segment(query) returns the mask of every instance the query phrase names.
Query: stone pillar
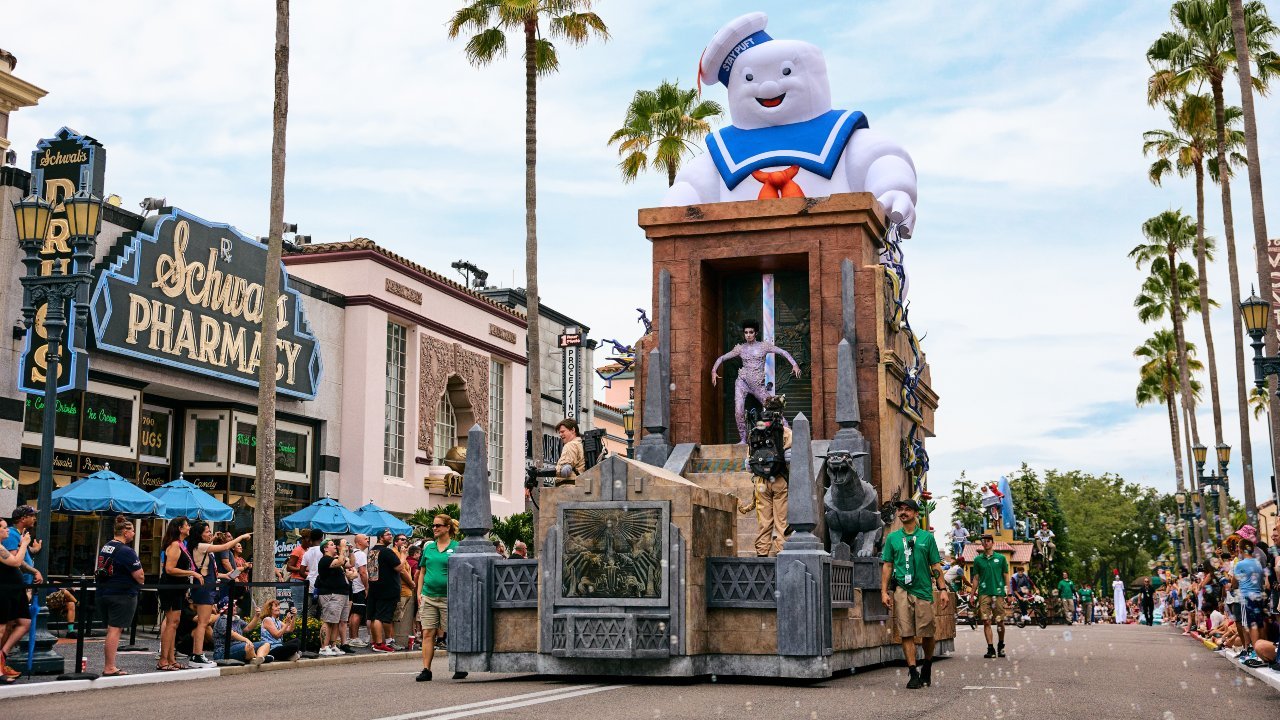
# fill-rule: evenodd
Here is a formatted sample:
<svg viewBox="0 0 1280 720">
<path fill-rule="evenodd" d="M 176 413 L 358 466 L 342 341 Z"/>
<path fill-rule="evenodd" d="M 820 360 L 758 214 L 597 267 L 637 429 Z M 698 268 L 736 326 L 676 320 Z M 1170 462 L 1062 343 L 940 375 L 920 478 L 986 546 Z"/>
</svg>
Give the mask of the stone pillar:
<svg viewBox="0 0 1280 720">
<path fill-rule="evenodd" d="M 656 348 L 650 351 L 646 363 L 646 379 L 642 421 L 646 433 L 635 450 L 636 459 L 644 463 L 659 467 L 664 465 L 672 450 L 665 436 L 669 426 L 670 400 L 669 386 L 663 388 L 662 383 L 663 374 L 660 348 Z"/>
<path fill-rule="evenodd" d="M 813 469 L 810 423 L 802 412 L 792 423 L 793 436 L 789 499 L 787 519 L 793 530 L 776 559 L 777 591 L 777 640 L 779 655 L 804 656 L 830 655 L 832 651 L 830 581 L 830 556 L 813 532 L 818 523 L 817 486 Z"/>
<path fill-rule="evenodd" d="M 452 670 L 486 670 L 493 645 L 491 600 L 492 596 L 493 564 L 499 557 L 488 535 L 492 528 L 492 519 L 487 460 L 487 440 L 485 431 L 477 424 L 469 430 L 467 445 L 468 456 L 464 472 L 460 527 L 465 536 L 449 561 L 449 588 L 448 593 L 449 615 L 447 629 L 450 647 L 449 665 Z"/>
<path fill-rule="evenodd" d="M 855 269 L 851 259 L 846 258 L 841 263 L 842 337 L 837 346 L 836 401 L 836 421 L 838 429 L 830 444 L 829 451 L 845 451 L 855 455 L 855 470 L 859 478 L 870 482 L 872 465 L 871 444 L 860 431 L 861 417 L 855 351 L 856 346 Z M 867 453 L 860 457 L 857 453 Z"/>
</svg>

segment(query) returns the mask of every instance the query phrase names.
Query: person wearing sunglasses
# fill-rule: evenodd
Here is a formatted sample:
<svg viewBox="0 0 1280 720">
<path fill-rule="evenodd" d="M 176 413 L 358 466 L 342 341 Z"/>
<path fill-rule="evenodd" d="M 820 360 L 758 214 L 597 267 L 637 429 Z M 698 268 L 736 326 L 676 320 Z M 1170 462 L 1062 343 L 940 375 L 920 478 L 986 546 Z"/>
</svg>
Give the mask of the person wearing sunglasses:
<svg viewBox="0 0 1280 720">
<path fill-rule="evenodd" d="M 920 508 L 914 499 L 896 501 L 897 518 L 903 526 L 888 535 L 882 548 L 881 600 L 891 611 L 909 671 L 908 690 L 931 685 L 931 667 L 935 644 L 934 633 L 933 590 L 945 591 L 942 578 L 941 561 L 935 537 L 917 524 Z M 922 668 L 917 668 L 917 641 L 923 650 Z"/>
<path fill-rule="evenodd" d="M 417 586 L 419 598 L 418 621 L 422 630 L 422 670 L 416 678 L 417 681 L 430 681 L 432 677 L 431 664 L 434 658 L 436 639 L 446 633 L 448 613 L 447 599 L 448 583 L 448 560 L 460 543 L 453 539 L 458 527 L 457 521 L 445 514 L 438 514 L 433 520 L 432 528 L 434 541 L 426 543 L 421 555 Z M 462 679 L 467 675 L 464 671 L 454 674 L 454 679 Z"/>
</svg>

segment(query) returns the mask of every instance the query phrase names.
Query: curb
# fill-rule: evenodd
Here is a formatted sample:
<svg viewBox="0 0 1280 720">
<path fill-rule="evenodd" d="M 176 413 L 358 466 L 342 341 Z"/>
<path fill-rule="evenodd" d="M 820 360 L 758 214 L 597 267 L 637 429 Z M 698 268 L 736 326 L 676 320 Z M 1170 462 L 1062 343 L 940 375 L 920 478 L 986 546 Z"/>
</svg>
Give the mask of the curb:
<svg viewBox="0 0 1280 720">
<path fill-rule="evenodd" d="M 389 661 L 400 658 L 417 658 L 418 653 L 398 652 L 326 658 L 319 658 L 312 660 L 229 667 L 201 668 L 169 672 L 153 672 L 115 677 L 102 677 L 95 680 L 50 681 L 22 684 L 0 688 L 0 701 L 21 698 L 91 690 L 100 690 L 121 687 L 221 677 L 259 672 L 277 671 L 328 665 L 339 665 Z"/>
<path fill-rule="evenodd" d="M 1280 673 L 1269 669 L 1265 667 L 1255 668 L 1243 665 L 1236 661 L 1237 651 L 1221 650 L 1214 653 L 1224 659 L 1237 669 L 1257 679 L 1275 690 L 1280 691 Z"/>
</svg>

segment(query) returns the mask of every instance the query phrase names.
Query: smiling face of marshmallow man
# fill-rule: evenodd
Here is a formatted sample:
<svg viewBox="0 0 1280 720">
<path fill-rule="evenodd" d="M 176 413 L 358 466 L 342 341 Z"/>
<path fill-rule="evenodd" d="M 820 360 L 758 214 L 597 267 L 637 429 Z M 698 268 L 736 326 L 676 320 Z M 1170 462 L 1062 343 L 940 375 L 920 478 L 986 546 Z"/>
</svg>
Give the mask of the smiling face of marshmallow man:
<svg viewBox="0 0 1280 720">
<path fill-rule="evenodd" d="M 746 50 L 736 59 L 730 72 L 728 87 L 728 104 L 733 125 L 742 129 L 752 129 L 807 121 L 831 110 L 831 95 L 825 60 L 820 50 L 809 43 L 790 40 L 774 40 Z"/>
</svg>

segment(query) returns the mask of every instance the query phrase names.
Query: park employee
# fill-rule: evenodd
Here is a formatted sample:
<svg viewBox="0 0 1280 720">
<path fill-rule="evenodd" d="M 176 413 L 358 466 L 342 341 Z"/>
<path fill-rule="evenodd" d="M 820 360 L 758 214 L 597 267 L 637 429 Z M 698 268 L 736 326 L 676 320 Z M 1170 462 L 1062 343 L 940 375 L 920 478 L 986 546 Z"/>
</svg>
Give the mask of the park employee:
<svg viewBox="0 0 1280 720">
<path fill-rule="evenodd" d="M 571 418 L 566 418 L 557 424 L 556 430 L 563 444 L 562 452 L 556 463 L 556 485 L 567 484 L 586 471 L 585 449 L 579 431 L 577 422 Z"/>
<path fill-rule="evenodd" d="M 913 689 L 931 685 L 931 666 L 935 644 L 934 635 L 933 589 L 945 590 L 941 575 L 940 557 L 934 535 L 918 526 L 919 506 L 916 501 L 909 499 L 896 502 L 897 518 L 903 526 L 888 535 L 883 546 L 881 579 L 882 601 L 892 612 L 910 674 L 906 688 Z M 916 645 L 918 637 L 924 651 L 923 668 L 917 671 Z"/>
<path fill-rule="evenodd" d="M 1005 657 L 1005 599 L 1009 568 L 1008 560 L 1002 555 L 994 552 L 994 537 L 988 533 L 981 537 L 982 553 L 976 556 L 972 564 L 972 573 L 978 582 L 978 610 L 984 626 L 984 631 L 987 642 L 987 651 L 983 658 Z M 999 645 L 993 648 L 991 625 L 993 620 L 997 623 Z"/>
</svg>

